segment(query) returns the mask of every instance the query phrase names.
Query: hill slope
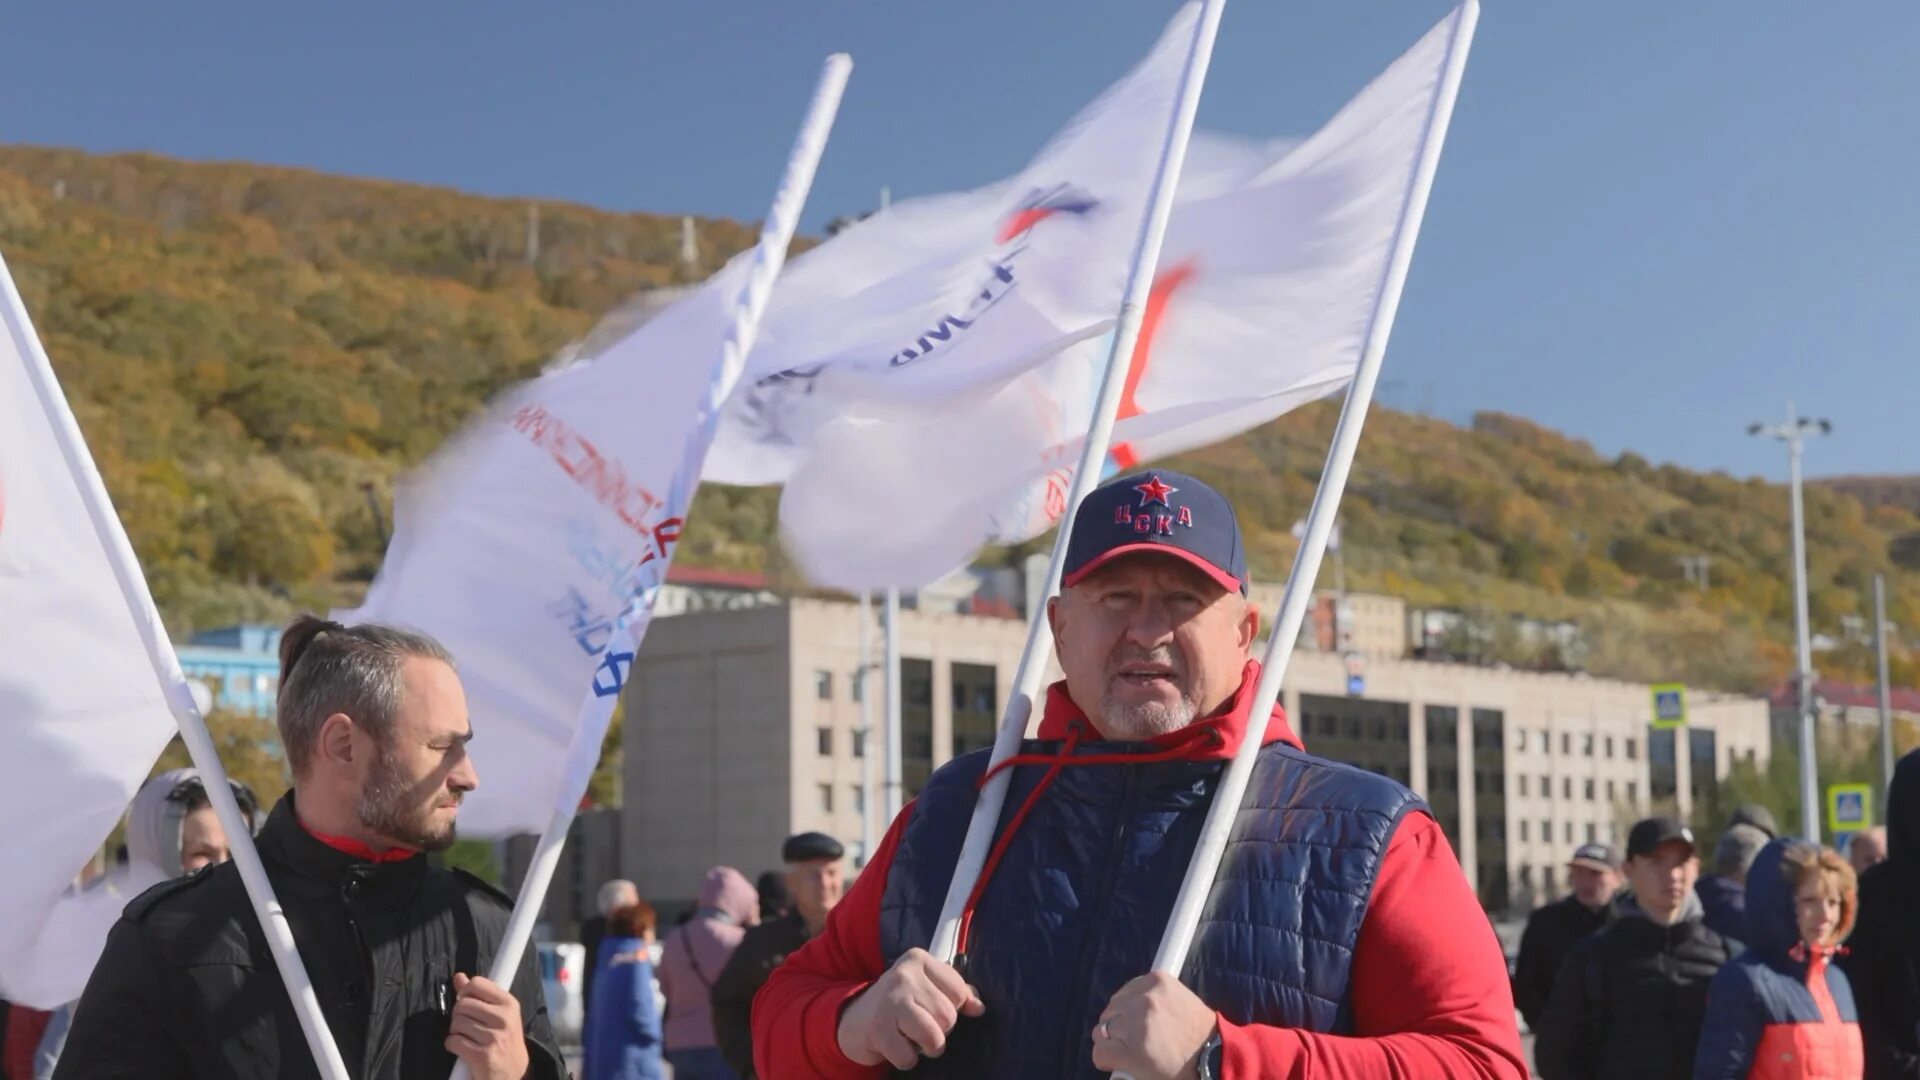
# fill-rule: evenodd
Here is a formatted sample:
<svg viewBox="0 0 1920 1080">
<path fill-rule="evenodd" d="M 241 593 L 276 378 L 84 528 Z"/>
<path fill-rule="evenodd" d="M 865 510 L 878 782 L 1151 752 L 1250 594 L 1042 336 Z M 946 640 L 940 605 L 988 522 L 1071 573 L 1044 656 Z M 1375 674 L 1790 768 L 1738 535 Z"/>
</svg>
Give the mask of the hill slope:
<svg viewBox="0 0 1920 1080">
<path fill-rule="evenodd" d="M 419 460 L 494 391 L 527 375 L 631 293 L 701 277 L 753 241 L 752 227 L 724 220 L 699 222 L 700 265 L 678 266 L 679 219 L 471 196 L 444 189 L 340 178 L 297 170 L 0 146 L 0 246 L 14 270 L 174 631 L 245 617 L 274 618 L 353 595 L 378 563 L 378 531 L 364 488 L 383 504 L 394 474 Z M 1604 460 L 1587 445 L 1508 416 L 1480 415 L 1470 428 L 1382 409 L 1369 422 L 1344 516 L 1350 585 L 1477 612 L 1491 631 L 1483 652 L 1508 662 L 1554 664 L 1505 631 L 1510 614 L 1579 621 L 1591 649 L 1578 662 L 1597 672 L 1756 690 L 1787 670 L 1790 610 L 1786 493 L 1777 485 L 1651 464 L 1632 454 Z M 1309 501 L 1336 410 L 1324 403 L 1180 462 L 1219 483 L 1241 506 L 1256 574 L 1283 578 L 1295 548 L 1288 531 Z M 1873 572 L 1891 573 L 1893 621 L 1920 627 L 1920 573 L 1889 561 L 1889 543 L 1920 532 L 1920 511 L 1893 498 L 1864 503 L 1843 485 L 1808 489 L 1815 629 L 1840 637 L 1844 618 L 1862 612 Z M 773 492 L 713 488 L 702 492 L 680 558 L 689 564 L 763 570 L 790 581 L 774 537 Z M 1857 642 L 1822 659 L 1823 675 L 1864 679 L 1871 659 Z M 1686 580 L 1680 556 L 1708 555 L 1708 587 Z M 1903 649 L 1895 670 L 1909 684 L 1919 675 Z"/>
</svg>

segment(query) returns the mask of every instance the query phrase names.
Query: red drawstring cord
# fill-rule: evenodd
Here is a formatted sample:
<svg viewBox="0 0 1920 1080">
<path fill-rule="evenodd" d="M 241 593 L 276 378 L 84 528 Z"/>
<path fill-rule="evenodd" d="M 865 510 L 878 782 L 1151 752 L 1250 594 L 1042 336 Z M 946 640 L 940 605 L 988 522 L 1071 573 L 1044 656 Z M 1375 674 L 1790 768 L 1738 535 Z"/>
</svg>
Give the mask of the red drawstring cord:
<svg viewBox="0 0 1920 1080">
<path fill-rule="evenodd" d="M 970 934 L 971 920 L 988 882 L 1014 836 L 1040 797 L 1065 767 L 1101 764 L 1139 764 L 1169 761 L 1187 756 L 1193 743 L 1209 739 L 1217 746 L 1221 739 L 1219 732 L 1211 727 L 1189 729 L 1185 736 L 1160 750 L 1145 754 L 1109 753 L 1075 758 L 1073 754 L 1085 729 L 1079 721 L 1073 721 L 1060 752 L 1054 755 L 1033 754 L 1010 757 L 987 771 L 976 784 L 981 788 L 996 774 L 1014 766 L 1026 764 L 1047 764 L 1051 767 L 1020 806 L 993 847 L 963 908 L 955 949 L 956 957 L 964 957 Z"/>
</svg>

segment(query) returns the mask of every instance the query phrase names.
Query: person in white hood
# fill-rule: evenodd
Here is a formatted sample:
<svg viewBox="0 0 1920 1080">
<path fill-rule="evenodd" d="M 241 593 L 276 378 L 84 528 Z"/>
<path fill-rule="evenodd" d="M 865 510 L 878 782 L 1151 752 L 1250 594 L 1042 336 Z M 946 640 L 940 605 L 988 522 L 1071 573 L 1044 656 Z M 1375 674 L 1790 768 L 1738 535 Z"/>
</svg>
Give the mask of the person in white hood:
<svg viewBox="0 0 1920 1080">
<path fill-rule="evenodd" d="M 138 790 L 127 813 L 126 848 L 128 866 L 110 885 L 118 894 L 132 896 L 161 881 L 185 875 L 230 860 L 230 845 L 196 768 L 179 768 L 154 775 Z M 34 1055 L 34 1080 L 50 1080 L 64 1046 L 72 1017 L 72 1003 L 54 1010 Z M 258 801 L 247 785 L 231 780 L 235 797 L 252 830 L 258 828 Z"/>
<path fill-rule="evenodd" d="M 228 861 L 230 854 L 229 843 L 196 769 L 182 768 L 161 773 L 148 780 L 136 794 L 129 810 L 126 839 L 129 862 L 144 869 L 156 870 L 165 878 L 173 878 Z M 252 826 L 257 826 L 258 801 L 244 784 L 231 781 L 239 805 Z"/>
</svg>

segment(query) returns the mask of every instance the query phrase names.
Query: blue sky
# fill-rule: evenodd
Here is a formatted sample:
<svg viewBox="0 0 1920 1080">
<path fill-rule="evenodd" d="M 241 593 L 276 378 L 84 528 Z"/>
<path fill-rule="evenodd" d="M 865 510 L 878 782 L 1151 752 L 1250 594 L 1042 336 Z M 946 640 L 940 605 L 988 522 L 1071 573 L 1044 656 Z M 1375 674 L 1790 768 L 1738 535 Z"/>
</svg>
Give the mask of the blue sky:
<svg viewBox="0 0 1920 1080">
<path fill-rule="evenodd" d="M 1809 450 L 1809 473 L 1920 472 L 1912 418 L 1920 402 L 1920 69 L 1920 5 L 1907 0 L 1558 3 L 1488 0 L 1384 376 L 1384 401 L 1461 420 L 1477 409 L 1508 410 L 1593 441 L 1601 451 L 1783 478 L 1784 453 L 1742 433 L 1749 420 L 1778 418 L 1790 394 L 1837 429 Z M 34 0 L 10 4 L 0 47 L 0 140 L 274 163 L 629 209 L 758 218 L 764 209 L 822 57 L 849 50 L 857 66 L 806 217 L 808 227 L 873 205 L 883 184 L 898 198 L 986 183 L 1014 171 L 1071 113 L 1143 54 L 1174 6 L 1165 0 L 827 0 L 587 3 L 71 4 Z M 1232 0 L 1200 117 L 1204 126 L 1263 135 L 1307 133 L 1450 8 L 1444 0 Z"/>
</svg>

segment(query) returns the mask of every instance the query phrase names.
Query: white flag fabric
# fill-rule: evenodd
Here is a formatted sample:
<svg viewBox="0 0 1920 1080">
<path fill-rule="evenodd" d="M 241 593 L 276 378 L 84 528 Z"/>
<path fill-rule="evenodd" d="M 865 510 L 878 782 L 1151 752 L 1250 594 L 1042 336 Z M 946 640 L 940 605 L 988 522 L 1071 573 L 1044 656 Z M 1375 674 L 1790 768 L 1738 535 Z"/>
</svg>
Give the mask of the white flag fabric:
<svg viewBox="0 0 1920 1080">
<path fill-rule="evenodd" d="M 683 456 L 746 270 L 746 255 L 690 296 L 623 336 L 596 356 L 528 383 L 449 443 L 396 493 L 395 533 L 380 575 L 360 608 L 336 617 L 419 627 L 443 641 L 460 667 L 473 718 L 479 787 L 464 802 L 462 829 L 482 836 L 543 828 L 558 797 L 584 696 L 625 677 L 606 663 L 613 623 L 641 582 L 640 567 L 664 556 L 681 523 L 663 516 L 664 497 Z M 938 400 L 979 378 L 966 371 L 1015 372 L 1110 324 L 1125 271 L 1125 251 L 1144 208 L 1151 168 L 1192 39 L 1197 7 L 1187 6 L 1143 64 L 1081 114 L 1019 178 L 994 190 L 895 209 L 896 219 L 917 223 L 914 243 L 868 245 L 857 229 L 834 243 L 867 244 L 863 277 L 792 267 L 778 280 L 742 377 L 758 408 L 724 413 L 712 456 L 731 456 L 721 473 L 780 477 L 789 466 L 780 432 L 819 424 L 800 365 L 831 355 L 849 374 L 878 368 L 897 394 Z M 1100 266 L 1111 284 L 1088 290 L 1062 271 L 1077 264 Z M 943 241 L 956 226 L 978 237 L 959 249 Z M 1036 357 L 1009 362 L 1008 343 L 1037 349 Z M 744 424 L 756 436 L 727 438 L 725 429 Z"/>
<path fill-rule="evenodd" d="M 841 418 L 850 403 L 883 402 L 918 412 L 1003 384 L 1075 342 L 1099 335 L 1112 326 L 1198 19 L 1197 3 L 1178 10 L 1145 60 L 1072 120 L 1020 173 L 989 188 L 899 202 L 793 261 L 775 288 L 746 376 L 724 415 L 702 475 L 707 479 L 742 484 L 783 484 L 806 459 L 816 432 Z"/>
<path fill-rule="evenodd" d="M 1450 40 L 1462 12 L 1454 12 L 1420 40 L 1313 136 L 1297 144 L 1260 147 L 1217 137 L 1196 140 L 1190 151 L 1114 433 L 1113 468 L 1226 439 L 1344 387 L 1352 376 L 1377 304 L 1425 139 L 1433 123 Z M 780 520 L 788 545 L 814 581 L 855 589 L 924 585 L 969 560 L 984 541 L 1023 541 L 1049 529 L 1060 516 L 1091 415 L 1108 341 L 1081 343 L 1033 367 L 936 402 L 903 399 L 875 380 L 856 385 L 814 378 L 812 410 L 831 418 L 810 429 L 803 448 L 789 448 Z M 813 267 L 857 253 L 835 240 L 811 255 Z M 861 226 L 876 237 L 891 224 L 884 219 Z"/>
<path fill-rule="evenodd" d="M 56 425 L 71 421 L 50 369 L 39 368 L 31 329 L 11 302 L 4 305 L 6 332 L 0 343 L 0 608 L 7 629 L 0 651 L 0 834 L 6 837 L 5 867 L 0 873 L 0 998 L 49 1009 L 78 997 L 122 905 L 145 881 L 68 896 L 73 879 L 108 836 L 176 729 L 157 676 L 81 497 L 81 480 L 69 472 L 55 435 Z"/>
<path fill-rule="evenodd" d="M 666 557 L 682 523 L 666 513 L 667 494 L 722 348 L 731 309 L 749 265 L 750 252 L 679 302 L 593 356 L 541 376 L 508 395 L 447 444 L 395 494 L 395 532 L 380 574 L 359 610 L 335 614 L 343 622 L 377 621 L 427 630 L 446 646 L 456 660 L 470 704 L 479 787 L 466 798 L 460 826 L 476 836 L 541 829 L 553 811 L 582 701 L 595 686 L 617 689 L 626 667 L 606 666 L 615 621 L 643 584 L 640 567 Z"/>
</svg>

